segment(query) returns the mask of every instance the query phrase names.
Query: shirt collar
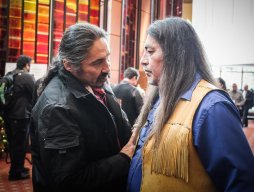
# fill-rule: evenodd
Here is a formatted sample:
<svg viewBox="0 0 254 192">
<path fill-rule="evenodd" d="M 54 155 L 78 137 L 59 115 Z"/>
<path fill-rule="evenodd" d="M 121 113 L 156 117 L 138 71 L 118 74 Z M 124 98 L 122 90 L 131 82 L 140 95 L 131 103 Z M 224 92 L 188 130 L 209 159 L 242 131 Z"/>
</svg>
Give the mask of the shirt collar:
<svg viewBox="0 0 254 192">
<path fill-rule="evenodd" d="M 190 101 L 194 90 L 201 79 L 201 77 L 198 73 L 197 75 L 196 73 L 195 78 L 194 82 L 193 82 L 191 87 L 183 94 L 182 93 L 181 99 L 189 100 Z"/>
</svg>

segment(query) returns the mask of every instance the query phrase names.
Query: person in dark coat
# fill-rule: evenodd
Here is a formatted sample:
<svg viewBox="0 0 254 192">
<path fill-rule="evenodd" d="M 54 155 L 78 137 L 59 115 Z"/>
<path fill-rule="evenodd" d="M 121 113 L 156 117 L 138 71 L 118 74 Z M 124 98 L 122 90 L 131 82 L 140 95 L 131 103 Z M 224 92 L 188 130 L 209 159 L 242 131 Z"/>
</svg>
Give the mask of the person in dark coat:
<svg viewBox="0 0 254 192">
<path fill-rule="evenodd" d="M 133 136 L 130 140 L 131 130 L 126 115 L 121 109 L 114 95 L 108 88 L 107 79 L 110 71 L 109 66 L 109 55 L 110 53 L 105 31 L 94 25 L 87 23 L 80 23 L 70 27 L 64 34 L 59 47 L 58 55 L 42 84 L 42 91 L 32 111 L 31 132 L 31 144 L 33 167 L 33 187 L 34 191 L 44 191 L 48 192 L 53 191 L 101 191 L 120 192 L 125 190 L 127 177 L 131 158 L 134 152 Z"/>
<path fill-rule="evenodd" d="M 128 67 L 124 72 L 124 79 L 117 85 L 113 88 L 113 91 L 118 99 L 120 103 L 122 108 L 126 113 L 132 127 L 134 123 L 140 112 L 141 108 L 143 104 L 143 99 L 140 92 L 136 87 L 138 82 L 139 76 L 140 76 L 138 70 L 132 67 Z"/>
<path fill-rule="evenodd" d="M 4 112 L 4 120 L 8 143 L 11 163 L 8 179 L 13 180 L 25 179 L 29 178 L 29 169 L 24 166 L 27 143 L 29 123 L 31 114 L 32 106 L 32 99 L 35 81 L 34 77 L 30 74 L 29 74 L 32 58 L 21 54 L 17 61 L 17 65 L 15 70 L 10 72 L 14 74 L 14 92 L 13 97 L 10 104 Z"/>
<path fill-rule="evenodd" d="M 248 127 L 248 116 L 249 108 L 250 110 L 253 106 L 253 97 L 254 97 L 252 92 L 249 90 L 248 89 L 248 85 L 245 85 L 244 87 L 243 96 L 245 100 L 243 107 L 243 120 L 242 118 L 243 123 L 243 127 Z"/>
</svg>

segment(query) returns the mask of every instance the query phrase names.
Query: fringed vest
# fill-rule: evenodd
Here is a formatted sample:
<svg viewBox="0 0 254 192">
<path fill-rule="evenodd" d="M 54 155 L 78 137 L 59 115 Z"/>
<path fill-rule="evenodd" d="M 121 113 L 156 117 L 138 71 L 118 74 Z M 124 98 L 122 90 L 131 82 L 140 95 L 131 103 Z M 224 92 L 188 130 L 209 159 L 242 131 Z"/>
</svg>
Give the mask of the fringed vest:
<svg viewBox="0 0 254 192">
<path fill-rule="evenodd" d="M 193 145 L 192 126 L 194 115 L 200 103 L 206 94 L 212 90 L 216 89 L 216 87 L 203 80 L 201 80 L 195 89 L 193 93 L 191 101 L 180 100 L 175 109 L 162 131 L 162 138 L 155 152 L 152 151 L 154 141 L 153 137 L 147 141 L 144 146 L 143 153 L 142 177 L 141 190 L 143 192 L 211 192 L 217 191 L 209 176 L 204 169 L 196 151 Z"/>
</svg>

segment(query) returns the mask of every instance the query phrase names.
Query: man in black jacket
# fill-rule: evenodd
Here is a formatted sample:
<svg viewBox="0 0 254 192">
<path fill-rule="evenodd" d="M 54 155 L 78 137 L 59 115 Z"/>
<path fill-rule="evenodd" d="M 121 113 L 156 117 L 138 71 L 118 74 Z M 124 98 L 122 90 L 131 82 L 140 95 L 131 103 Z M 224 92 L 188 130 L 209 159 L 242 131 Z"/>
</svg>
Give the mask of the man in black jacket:
<svg viewBox="0 0 254 192">
<path fill-rule="evenodd" d="M 4 112 L 4 120 L 5 126 L 9 147 L 10 157 L 11 163 L 8 180 L 14 180 L 25 179 L 29 178 L 29 169 L 24 167 L 25 156 L 27 143 L 28 129 L 31 114 L 32 106 L 32 98 L 34 86 L 35 81 L 33 76 L 29 73 L 30 69 L 30 65 L 32 60 L 29 56 L 21 55 L 18 59 L 16 69 L 11 72 L 11 73 L 15 74 L 13 84 L 14 82 L 14 95 L 11 101 L 10 105 Z"/>
<path fill-rule="evenodd" d="M 132 67 L 128 67 L 124 72 L 124 79 L 117 85 L 113 88 L 113 91 L 118 99 L 120 103 L 122 108 L 126 113 L 131 125 L 132 127 L 134 123 L 140 112 L 141 108 L 143 104 L 143 99 L 140 92 L 137 88 L 137 83 L 140 75 L 139 74 L 138 70 Z"/>
<path fill-rule="evenodd" d="M 253 106 L 253 94 L 249 89 L 248 91 L 248 86 L 247 84 L 245 85 L 244 86 L 243 96 L 245 101 L 243 107 L 243 127 L 248 127 L 248 116 L 249 108 L 250 110 Z"/>
<path fill-rule="evenodd" d="M 33 168 L 33 187 L 35 192 L 38 191 L 102 191 L 119 192 L 125 190 L 126 180 L 129 168 L 130 160 L 134 151 L 133 137 L 129 140 L 131 134 L 131 130 L 125 114 L 121 109 L 115 98 L 113 93 L 106 87 L 106 83 L 110 71 L 109 66 L 109 48 L 105 31 L 91 24 L 86 23 L 84 24 L 76 24 L 70 27 L 64 34 L 59 47 L 58 55 L 43 82 L 42 92 L 39 97 L 33 109 L 31 127 L 31 136 Z"/>
</svg>

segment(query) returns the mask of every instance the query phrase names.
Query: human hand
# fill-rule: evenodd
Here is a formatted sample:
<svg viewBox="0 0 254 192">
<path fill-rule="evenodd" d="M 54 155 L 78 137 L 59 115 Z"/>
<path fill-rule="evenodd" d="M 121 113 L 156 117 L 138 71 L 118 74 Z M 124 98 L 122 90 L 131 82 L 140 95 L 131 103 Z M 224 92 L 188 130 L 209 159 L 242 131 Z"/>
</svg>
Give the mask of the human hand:
<svg viewBox="0 0 254 192">
<path fill-rule="evenodd" d="M 120 152 L 123 153 L 131 158 L 132 158 L 133 155 L 135 150 L 136 138 L 137 140 L 136 136 L 136 132 L 135 130 L 132 134 L 132 135 L 128 142 L 122 149 Z"/>
</svg>

